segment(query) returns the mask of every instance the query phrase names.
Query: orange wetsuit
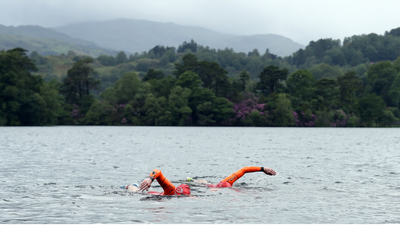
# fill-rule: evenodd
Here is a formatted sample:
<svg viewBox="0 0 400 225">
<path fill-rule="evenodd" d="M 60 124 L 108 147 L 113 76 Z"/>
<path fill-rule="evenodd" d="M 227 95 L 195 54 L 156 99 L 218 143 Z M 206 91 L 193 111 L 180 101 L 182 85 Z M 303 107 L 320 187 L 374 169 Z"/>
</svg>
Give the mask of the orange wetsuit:
<svg viewBox="0 0 400 225">
<path fill-rule="evenodd" d="M 189 195 L 190 193 L 190 188 L 187 184 L 182 184 L 177 187 L 176 187 L 164 176 L 160 170 L 156 169 L 154 169 L 151 173 L 149 177 L 153 182 L 155 178 L 163 189 L 165 191 L 161 193 L 157 192 L 148 192 L 148 193 L 156 195 Z M 207 186 L 209 187 L 216 188 L 231 187 L 235 181 L 242 177 L 245 173 L 258 172 L 264 171 L 264 167 L 243 167 L 243 168 L 237 171 L 224 179 L 219 183 L 217 185 L 213 184 L 208 184 Z"/>
<path fill-rule="evenodd" d="M 229 176 L 228 176 L 219 183 L 216 187 L 230 187 L 222 184 L 225 182 L 229 183 L 231 187 L 239 178 L 241 178 L 245 173 L 249 173 L 258 172 L 264 171 L 264 167 L 261 167 L 252 166 L 248 167 L 244 167 L 241 169 L 233 173 Z"/>
<path fill-rule="evenodd" d="M 188 185 L 184 184 L 180 185 L 177 187 L 176 187 L 164 176 L 160 170 L 156 169 L 154 169 L 149 176 L 152 180 L 156 179 L 165 192 L 161 193 L 153 192 L 148 192 L 152 194 L 171 195 L 189 195 L 190 193 L 190 189 Z"/>
</svg>

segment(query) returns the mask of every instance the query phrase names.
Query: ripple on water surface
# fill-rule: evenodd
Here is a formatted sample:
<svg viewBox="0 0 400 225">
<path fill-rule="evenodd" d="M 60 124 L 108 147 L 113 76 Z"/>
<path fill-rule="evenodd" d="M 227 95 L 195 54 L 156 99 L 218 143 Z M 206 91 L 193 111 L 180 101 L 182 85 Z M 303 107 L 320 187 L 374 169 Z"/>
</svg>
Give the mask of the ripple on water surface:
<svg viewBox="0 0 400 225">
<path fill-rule="evenodd" d="M 400 140 L 395 129 L 327 129 L 265 128 L 133 127 L 0 127 L 0 147 L 2 154 L 0 161 L 0 222 L 7 223 L 400 223 L 399 192 L 400 156 L 396 148 Z M 172 196 L 153 196 L 127 192 L 118 186 L 141 182 L 153 168 L 159 168 L 167 178 L 177 185 L 184 182 L 187 176 L 215 183 L 244 166 L 267 166 L 275 169 L 279 174 L 273 178 L 260 173 L 247 174 L 234 184 L 234 188 L 214 189 L 190 183 L 192 195 L 188 197 Z M 162 191 L 161 187 L 154 183 L 151 190 Z"/>
</svg>

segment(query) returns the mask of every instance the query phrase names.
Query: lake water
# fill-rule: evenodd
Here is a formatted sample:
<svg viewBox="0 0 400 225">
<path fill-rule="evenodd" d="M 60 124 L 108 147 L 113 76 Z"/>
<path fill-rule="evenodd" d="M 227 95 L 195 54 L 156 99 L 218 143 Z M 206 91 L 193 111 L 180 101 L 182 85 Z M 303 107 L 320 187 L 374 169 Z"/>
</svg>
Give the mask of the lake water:
<svg viewBox="0 0 400 225">
<path fill-rule="evenodd" d="M 400 223 L 400 133 L 399 129 L 283 128 L 226 128 L 170 127 L 77 127 L 0 127 L 0 223 L 296 223 Z M 216 183 L 244 166 L 260 166 L 271 167 L 277 172 L 277 176 L 271 177 L 261 173 L 246 174 L 234 184 L 233 188 L 215 189 L 191 185 L 192 197 L 160 197 L 128 192 L 118 186 L 141 182 L 156 167 L 174 184 L 180 185 L 188 176 Z M 162 191 L 155 180 L 151 190 Z"/>
</svg>

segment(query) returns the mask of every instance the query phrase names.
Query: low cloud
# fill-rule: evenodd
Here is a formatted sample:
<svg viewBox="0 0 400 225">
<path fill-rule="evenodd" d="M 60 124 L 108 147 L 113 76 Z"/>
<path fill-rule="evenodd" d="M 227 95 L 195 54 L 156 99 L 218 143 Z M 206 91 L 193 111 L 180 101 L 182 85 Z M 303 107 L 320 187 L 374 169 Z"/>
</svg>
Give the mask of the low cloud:
<svg viewBox="0 0 400 225">
<path fill-rule="evenodd" d="M 279 34 L 305 45 L 310 41 L 325 38 L 343 39 L 344 37 L 354 35 L 372 33 L 382 34 L 386 31 L 400 26 L 397 22 L 397 12 L 400 5 L 399 1 L 393 0 L 379 1 L 373 0 L 331 1 L 309 0 L 298 1 L 292 0 L 270 1 L 261 0 L 243 1 L 233 0 L 229 1 L 225 0 L 218 1 L 210 0 L 171 0 L 167 1 L 155 0 L 140 1 L 134 0 L 73 0 L 65 1 L 43 0 L 15 0 L 11 1 L 2 1 L 0 11 L 0 23 L 7 26 L 32 25 L 38 25 L 46 27 L 56 27 L 74 23 L 93 21 L 102 21 L 122 18 L 135 19 L 141 19 L 159 22 L 171 22 L 182 25 L 205 27 L 218 32 L 241 35 L 264 34 Z"/>
</svg>

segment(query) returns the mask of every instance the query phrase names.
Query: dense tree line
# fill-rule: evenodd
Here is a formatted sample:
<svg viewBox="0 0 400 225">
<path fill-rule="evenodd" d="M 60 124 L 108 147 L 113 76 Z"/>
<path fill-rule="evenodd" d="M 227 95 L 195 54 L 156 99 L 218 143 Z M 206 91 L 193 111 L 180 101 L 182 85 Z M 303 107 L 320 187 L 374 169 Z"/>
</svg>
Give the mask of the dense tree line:
<svg viewBox="0 0 400 225">
<path fill-rule="evenodd" d="M 92 58 L 84 57 L 75 62 L 67 72 L 67 76 L 60 83 L 55 80 L 45 83 L 40 76 L 32 75 L 37 69 L 33 60 L 28 57 L 23 49 L 19 48 L 0 53 L 0 98 L 1 102 L 0 121 L 1 125 L 61 125 L 65 124 L 96 125 L 125 125 L 212 126 L 324 126 L 344 127 L 365 126 L 390 126 L 395 124 L 399 118 L 400 88 L 400 57 L 393 62 L 383 61 L 370 65 L 367 71 L 367 79 L 363 80 L 355 71 L 350 71 L 333 79 L 327 76 L 316 80 L 310 70 L 300 69 L 293 72 L 275 65 L 263 67 L 257 77 L 257 81 L 252 81 L 249 73 L 243 69 L 236 79 L 228 76 L 228 71 L 214 61 L 201 60 L 193 54 L 184 54 L 182 58 L 175 63 L 172 75 L 165 76 L 160 70 L 150 68 L 142 78 L 135 72 L 125 72 L 113 85 L 98 94 L 100 83 L 92 66 L 96 63 Z"/>
<path fill-rule="evenodd" d="M 102 125 L 130 125 L 243 126 L 390 126 L 398 123 L 400 102 L 400 33 L 399 28 L 381 35 L 374 34 L 355 36 L 345 39 L 342 46 L 340 40 L 324 39 L 313 41 L 304 49 L 300 49 L 291 56 L 282 58 L 270 53 L 268 49 L 261 55 L 257 49 L 247 53 L 236 52 L 232 49 L 211 49 L 198 44 L 192 40 L 179 46 L 177 50 L 173 47 L 156 46 L 147 52 L 138 53 L 127 55 L 122 51 L 115 56 L 100 56 L 95 59 L 84 56 L 78 56 L 71 51 L 66 55 L 44 57 L 33 51 L 29 58 L 24 50 L 19 48 L 0 52 L 0 125 L 52 125 L 61 124 Z M 62 77 L 54 75 L 56 68 L 68 68 Z"/>
<path fill-rule="evenodd" d="M 42 77 L 30 75 L 37 70 L 32 60 L 28 58 L 24 49 L 16 48 L 6 52 L 0 50 L 0 125 L 4 126 L 7 125 L 13 126 L 20 125 L 24 126 L 39 125 L 54 125 L 59 123 L 58 118 L 64 116 L 63 103 L 63 99 L 59 92 L 57 82 L 43 82 Z"/>
<path fill-rule="evenodd" d="M 115 66 L 125 63 L 131 62 L 135 66 L 128 69 L 122 68 L 115 72 L 120 75 L 133 69 L 139 72 L 140 77 L 144 76 L 149 68 L 154 68 L 160 70 L 165 74 L 171 74 L 174 70 L 173 65 L 177 60 L 181 60 L 183 55 L 192 53 L 201 61 L 215 62 L 228 72 L 228 77 L 237 78 L 241 71 L 247 70 L 252 80 L 258 80 L 258 75 L 266 66 L 273 65 L 288 69 L 290 73 L 298 69 L 309 69 L 317 80 L 323 77 L 335 78 L 349 71 L 354 71 L 365 80 L 366 78 L 366 72 L 371 64 L 382 61 L 395 61 L 400 54 L 400 27 L 384 34 L 385 35 L 378 35 L 373 33 L 366 35 L 356 35 L 345 38 L 342 45 L 341 40 L 325 39 L 321 39 L 317 41 L 311 41 L 305 49 L 301 49 L 291 55 L 283 58 L 270 53 L 268 49 L 262 54 L 256 49 L 248 53 L 236 52 L 232 49 L 212 49 L 206 46 L 198 45 L 193 39 L 189 42 L 185 42 L 179 46 L 177 50 L 172 47 L 156 46 L 147 52 L 131 54 L 127 57 L 124 52 L 120 52 L 116 57 L 110 56 L 101 56 L 96 59 L 106 66 Z"/>
<path fill-rule="evenodd" d="M 356 67 L 359 69 L 365 64 L 388 60 L 391 61 L 395 60 L 400 54 L 400 28 L 397 28 L 385 33 L 384 35 L 378 35 L 374 33 L 366 35 L 355 35 L 351 37 L 344 38 L 343 45 L 342 45 L 340 40 L 326 39 L 321 39 L 315 42 L 311 41 L 309 45 L 304 50 L 301 49 L 285 59 L 287 61 L 292 65 L 295 65 L 299 68 L 310 68 L 321 63 L 324 63 L 333 66 Z M 361 77 L 362 73 L 358 73 Z"/>
</svg>

